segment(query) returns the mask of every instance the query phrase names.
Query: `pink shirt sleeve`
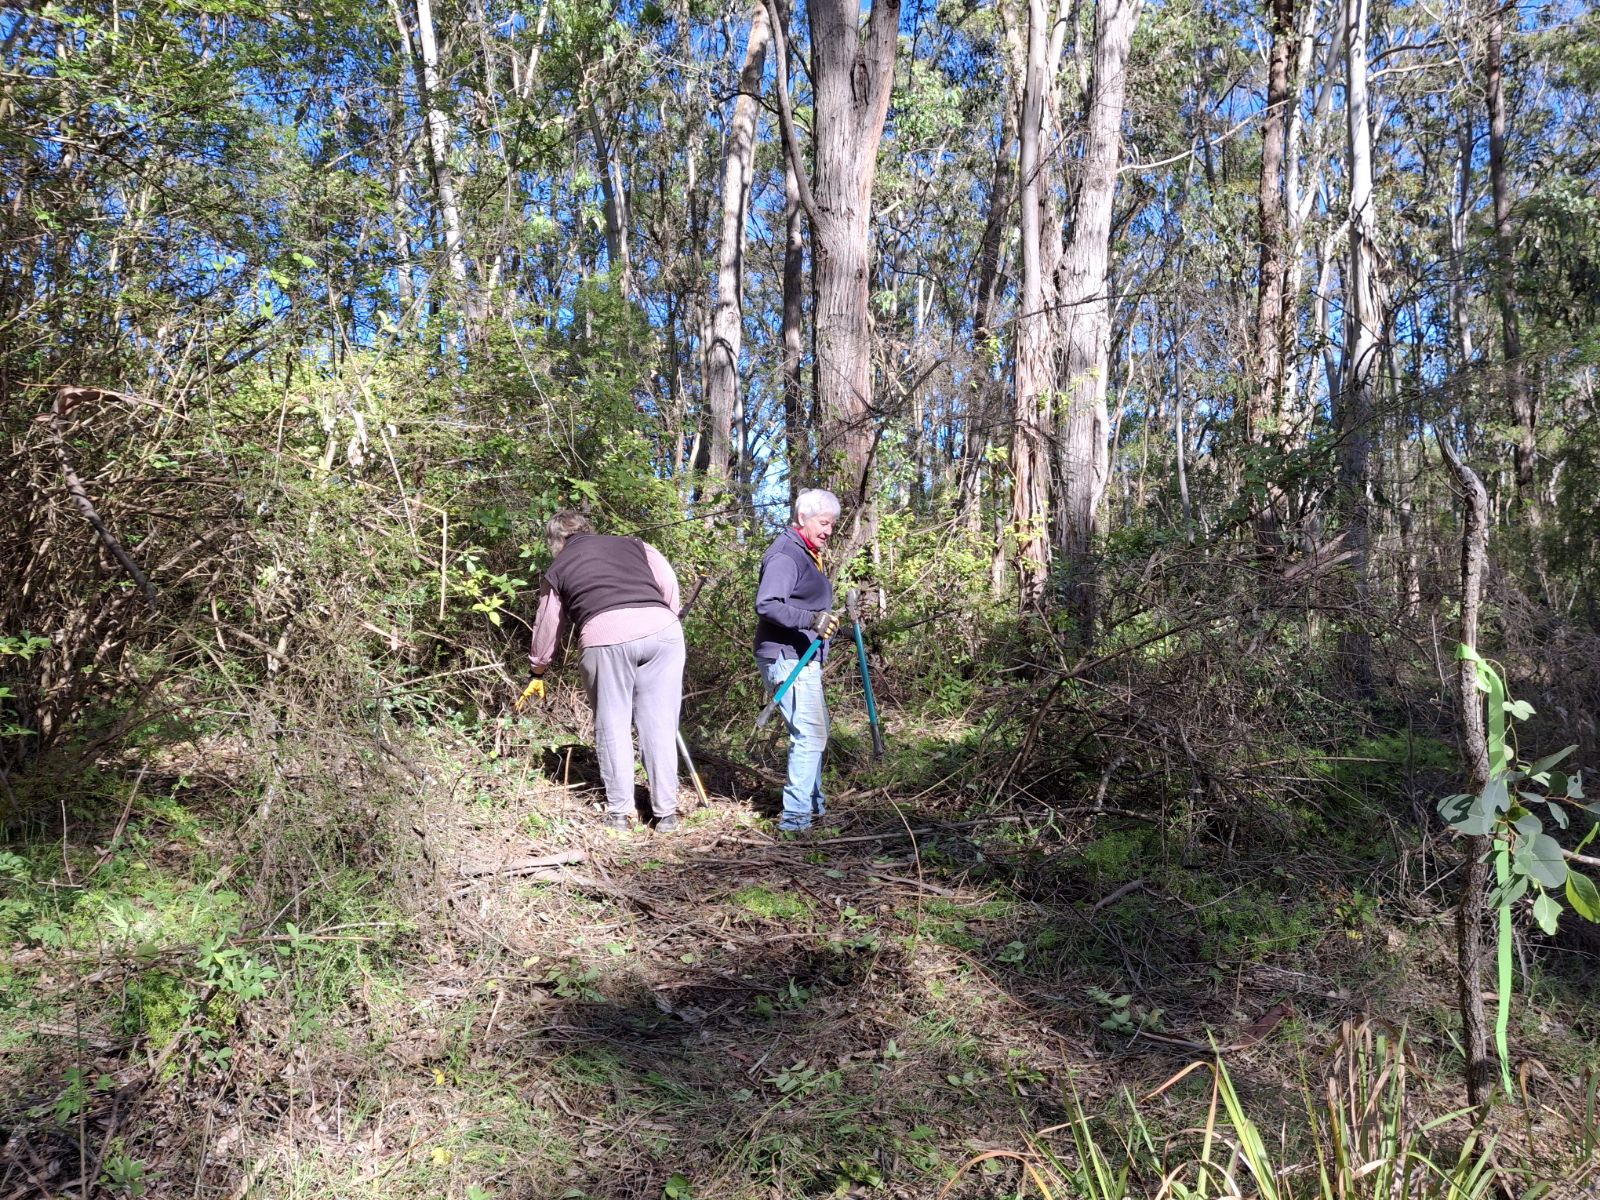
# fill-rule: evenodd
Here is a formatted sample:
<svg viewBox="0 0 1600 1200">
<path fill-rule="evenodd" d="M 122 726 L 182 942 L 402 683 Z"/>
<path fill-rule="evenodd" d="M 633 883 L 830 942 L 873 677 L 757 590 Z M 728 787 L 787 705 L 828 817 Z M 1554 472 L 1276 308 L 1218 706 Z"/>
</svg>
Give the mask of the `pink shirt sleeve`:
<svg viewBox="0 0 1600 1200">
<path fill-rule="evenodd" d="M 650 544 L 641 542 L 645 551 L 655 583 L 665 603 L 675 616 L 680 613 L 680 596 L 679 587 L 675 572 L 668 560 Z"/>
<path fill-rule="evenodd" d="M 562 602 L 556 590 L 546 585 L 541 593 L 530 650 L 530 662 L 534 673 L 542 673 L 550 664 L 554 657 L 563 614 Z"/>
</svg>

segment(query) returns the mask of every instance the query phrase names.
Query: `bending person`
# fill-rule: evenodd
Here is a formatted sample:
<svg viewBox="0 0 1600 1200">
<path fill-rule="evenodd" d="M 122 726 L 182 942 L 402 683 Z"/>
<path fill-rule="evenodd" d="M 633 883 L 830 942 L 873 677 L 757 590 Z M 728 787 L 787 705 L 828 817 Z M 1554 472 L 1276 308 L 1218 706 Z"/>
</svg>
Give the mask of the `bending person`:
<svg viewBox="0 0 1600 1200">
<path fill-rule="evenodd" d="M 821 554 L 832 535 L 841 507 L 836 495 L 824 489 L 801 490 L 795 502 L 795 523 L 776 538 L 763 557 L 756 598 L 755 657 L 770 696 L 783 684 L 816 638 L 825 643 L 801 672 L 779 706 L 791 736 L 779 831 L 796 832 L 807 830 L 825 813 L 822 774 L 830 723 L 822 683 L 822 668 L 827 652 L 826 641 L 838 626 L 831 583 L 821 568 Z"/>
<path fill-rule="evenodd" d="M 649 779 L 651 802 L 658 832 L 677 830 L 677 737 L 685 657 L 678 584 L 673 568 L 655 548 L 635 538 L 596 534 L 587 517 L 566 509 L 548 521 L 547 538 L 554 560 L 544 579 L 529 658 L 542 695 L 542 676 L 552 662 L 563 625 L 577 629 L 582 675 L 594 719 L 596 746 L 607 801 L 606 826 L 627 831 L 634 811 L 634 727 L 638 729 L 640 754 Z"/>
</svg>

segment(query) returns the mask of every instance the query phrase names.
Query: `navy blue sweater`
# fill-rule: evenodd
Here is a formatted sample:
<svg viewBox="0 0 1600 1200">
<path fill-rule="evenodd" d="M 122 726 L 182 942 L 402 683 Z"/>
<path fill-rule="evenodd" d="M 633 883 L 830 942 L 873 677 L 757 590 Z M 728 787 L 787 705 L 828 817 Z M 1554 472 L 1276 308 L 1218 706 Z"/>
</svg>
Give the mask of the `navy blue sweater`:
<svg viewBox="0 0 1600 1200">
<path fill-rule="evenodd" d="M 811 627 L 818 613 L 833 608 L 833 589 L 828 579 L 817 566 L 800 535 L 791 527 L 784 530 L 769 547 L 763 556 L 755 604 L 758 619 L 755 633 L 754 646 L 756 657 L 767 659 L 796 659 L 803 655 L 816 636 Z M 824 659 L 828 649 L 824 646 L 819 654 Z"/>
</svg>

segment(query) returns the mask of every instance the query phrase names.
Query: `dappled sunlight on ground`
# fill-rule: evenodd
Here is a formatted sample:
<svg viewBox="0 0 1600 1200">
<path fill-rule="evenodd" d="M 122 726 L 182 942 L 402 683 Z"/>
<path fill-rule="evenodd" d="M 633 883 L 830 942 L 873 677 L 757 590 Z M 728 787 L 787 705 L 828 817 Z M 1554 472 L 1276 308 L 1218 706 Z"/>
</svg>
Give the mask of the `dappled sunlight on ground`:
<svg viewBox="0 0 1600 1200">
<path fill-rule="evenodd" d="M 584 754 L 555 748 L 539 763 L 518 754 L 461 762 L 414 747 L 366 757 L 342 817 L 315 828 L 315 846 L 360 847 L 354 861 L 296 855 L 306 807 L 284 793 L 274 814 L 234 814 L 235 838 L 296 882 L 269 913 L 217 834 L 216 792 L 167 779 L 111 856 L 54 915 L 60 948 L 20 945 L 6 971 L 13 1028 L 0 1069 L 13 1096 L 1 1197 L 70 1189 L 81 1172 L 156 1195 L 564 1197 L 935 1195 L 955 1170 L 990 1151 L 1027 1148 L 1035 1132 L 1126 1103 L 1221 1047 L 1242 1095 L 1268 1113 L 1294 1113 L 1304 1081 L 1343 1018 L 1403 1010 L 1424 1054 L 1447 1050 L 1450 996 L 1441 913 L 1391 920 L 1323 877 L 1241 857 L 1197 873 L 1146 824 L 966 810 L 971 793 L 894 802 L 879 788 L 837 793 L 834 828 L 802 841 L 776 841 L 769 820 L 729 796 L 767 788 L 762 768 L 706 763 L 714 799 L 699 806 L 685 786 L 682 833 L 602 831 Z M 1209 1086 L 1198 1074 L 1149 1101 L 1145 1119 L 1188 1127 Z M 951 1194 L 988 1197 L 1016 1187 L 1018 1161 L 997 1156 L 972 1168 Z"/>
</svg>

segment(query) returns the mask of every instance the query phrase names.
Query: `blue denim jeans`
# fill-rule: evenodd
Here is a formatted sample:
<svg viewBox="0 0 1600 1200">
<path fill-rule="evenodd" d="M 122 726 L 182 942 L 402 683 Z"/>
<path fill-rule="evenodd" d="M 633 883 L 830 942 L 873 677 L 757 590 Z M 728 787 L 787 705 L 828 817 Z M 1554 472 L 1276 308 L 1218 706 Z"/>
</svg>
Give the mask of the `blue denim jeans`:
<svg viewBox="0 0 1600 1200">
<path fill-rule="evenodd" d="M 804 830 L 826 811 L 822 787 L 822 775 L 829 730 L 829 717 L 823 690 L 821 665 L 814 659 L 804 669 L 778 706 L 790 733 L 786 784 L 783 791 L 783 809 L 779 823 L 780 830 Z M 757 663 L 767 684 L 767 695 L 773 695 L 794 669 L 796 659 L 774 660 L 758 658 Z"/>
</svg>

